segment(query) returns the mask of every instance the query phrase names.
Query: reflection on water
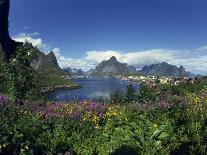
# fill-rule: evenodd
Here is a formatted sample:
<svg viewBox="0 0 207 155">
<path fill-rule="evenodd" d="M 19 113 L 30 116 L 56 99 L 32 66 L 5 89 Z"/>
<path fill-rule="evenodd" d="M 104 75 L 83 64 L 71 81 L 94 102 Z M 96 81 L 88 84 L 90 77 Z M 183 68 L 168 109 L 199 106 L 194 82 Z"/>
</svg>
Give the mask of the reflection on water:
<svg viewBox="0 0 207 155">
<path fill-rule="evenodd" d="M 73 90 L 57 90 L 52 93 L 49 95 L 50 99 L 57 101 L 65 101 L 78 100 L 93 99 L 101 97 L 108 98 L 110 97 L 110 94 L 114 93 L 117 89 L 123 92 L 127 91 L 126 90 L 126 87 L 129 83 L 129 81 L 120 80 L 115 78 L 93 77 L 88 77 L 90 78 L 78 79 L 77 79 L 74 81 L 82 86 L 82 88 Z M 139 85 L 138 83 L 133 83 L 135 89 L 138 91 Z"/>
</svg>

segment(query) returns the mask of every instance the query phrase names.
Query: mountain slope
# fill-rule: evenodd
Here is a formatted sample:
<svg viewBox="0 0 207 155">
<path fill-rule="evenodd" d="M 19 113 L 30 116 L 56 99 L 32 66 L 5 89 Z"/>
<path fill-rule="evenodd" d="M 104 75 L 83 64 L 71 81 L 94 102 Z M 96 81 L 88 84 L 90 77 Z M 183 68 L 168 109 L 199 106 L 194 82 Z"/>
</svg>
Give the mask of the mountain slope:
<svg viewBox="0 0 207 155">
<path fill-rule="evenodd" d="M 126 74 L 137 73 L 136 68 L 132 67 L 134 66 L 129 66 L 126 64 L 121 63 L 117 61 L 116 57 L 112 56 L 109 60 L 101 62 L 93 71 L 92 74 L 108 75 L 119 74 Z"/>
<path fill-rule="evenodd" d="M 140 72 L 146 75 L 150 75 L 163 76 L 182 77 L 189 77 L 193 76 L 193 74 L 189 72 L 187 72 L 183 66 L 178 67 L 174 65 L 169 64 L 165 62 L 161 62 L 163 63 L 153 64 L 148 66 L 144 66 Z"/>
<path fill-rule="evenodd" d="M 67 79 L 64 79 L 64 75 L 65 76 L 69 75 L 63 71 L 59 66 L 55 55 L 52 51 L 48 54 L 47 55 L 42 52 L 41 53 L 38 49 L 38 59 L 34 61 L 31 65 L 36 71 L 44 77 L 45 85 L 47 87 L 53 87 L 67 85 L 72 84 L 72 82 Z"/>
<path fill-rule="evenodd" d="M 45 74 L 54 75 L 65 75 L 64 71 L 60 68 L 57 62 L 57 60 L 53 52 L 52 51 L 48 54 L 47 55 L 39 51 L 38 52 L 38 59 L 32 63 L 32 67 L 36 70 Z"/>
</svg>

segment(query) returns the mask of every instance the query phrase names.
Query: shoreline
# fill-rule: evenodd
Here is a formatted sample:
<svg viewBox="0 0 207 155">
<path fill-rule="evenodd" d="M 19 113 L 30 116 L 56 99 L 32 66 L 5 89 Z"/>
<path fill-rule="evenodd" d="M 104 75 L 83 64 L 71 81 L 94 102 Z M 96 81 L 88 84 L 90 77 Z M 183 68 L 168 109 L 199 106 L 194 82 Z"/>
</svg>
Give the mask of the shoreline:
<svg viewBox="0 0 207 155">
<path fill-rule="evenodd" d="M 82 86 L 78 84 L 73 84 L 69 85 L 62 85 L 53 87 L 49 87 L 45 88 L 44 89 L 42 92 L 42 93 L 46 93 L 47 94 L 53 92 L 57 90 L 61 90 L 59 89 L 64 90 L 71 90 L 78 89 L 82 88 Z"/>
</svg>

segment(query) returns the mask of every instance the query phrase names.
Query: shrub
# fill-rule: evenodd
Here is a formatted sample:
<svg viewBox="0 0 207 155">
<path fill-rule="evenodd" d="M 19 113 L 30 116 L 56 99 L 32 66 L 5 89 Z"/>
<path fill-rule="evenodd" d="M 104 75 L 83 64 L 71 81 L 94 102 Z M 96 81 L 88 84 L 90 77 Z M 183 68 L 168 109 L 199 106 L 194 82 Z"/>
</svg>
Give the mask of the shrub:
<svg viewBox="0 0 207 155">
<path fill-rule="evenodd" d="M 127 87 L 126 90 L 126 101 L 127 103 L 131 103 L 137 100 L 137 93 L 134 88 L 131 82 Z"/>
<path fill-rule="evenodd" d="M 37 58 L 37 51 L 33 48 L 31 44 L 27 43 L 23 45 L 18 47 L 15 55 L 10 59 L 8 64 L 5 65 L 5 76 L 7 87 L 7 92 L 11 98 L 15 101 L 22 101 L 30 98 L 33 93 L 34 96 L 34 92 L 41 92 L 35 89 L 39 89 L 38 84 L 38 75 L 31 66 L 30 67 L 32 61 Z"/>
<path fill-rule="evenodd" d="M 118 90 L 117 90 L 110 96 L 110 100 L 112 104 L 124 104 L 125 102 L 125 98 L 122 92 Z"/>
<path fill-rule="evenodd" d="M 142 83 L 140 87 L 140 92 L 138 96 L 138 99 L 140 103 L 147 103 L 151 102 L 155 103 L 159 98 L 159 92 L 157 92 L 153 89 L 151 88 L 146 84 Z"/>
</svg>

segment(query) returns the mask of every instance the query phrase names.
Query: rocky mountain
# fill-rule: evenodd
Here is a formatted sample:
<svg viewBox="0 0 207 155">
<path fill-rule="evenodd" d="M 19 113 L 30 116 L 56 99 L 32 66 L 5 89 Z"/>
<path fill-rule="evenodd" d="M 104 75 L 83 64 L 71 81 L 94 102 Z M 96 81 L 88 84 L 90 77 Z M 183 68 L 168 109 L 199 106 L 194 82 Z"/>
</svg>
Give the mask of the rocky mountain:
<svg viewBox="0 0 207 155">
<path fill-rule="evenodd" d="M 8 57 L 15 51 L 16 43 L 10 38 L 8 29 L 9 27 L 9 23 L 8 19 L 9 15 L 10 1 L 11 0 L 0 0 L 0 24 L 1 22 L 0 27 L 0 56 L 3 57 Z"/>
<path fill-rule="evenodd" d="M 128 74 L 135 73 L 137 72 L 135 67 L 131 66 L 129 66 L 126 64 L 118 62 L 115 56 L 112 56 L 110 59 L 102 62 L 93 70 L 92 74 L 108 75 L 121 74 Z"/>
<path fill-rule="evenodd" d="M 46 75 L 51 76 L 56 75 L 54 76 L 59 76 L 66 75 L 66 74 L 59 66 L 55 55 L 52 51 L 48 54 L 47 55 L 44 53 L 38 50 L 38 59 L 36 60 L 32 63 L 32 67 L 39 72 L 40 72 Z"/>
<path fill-rule="evenodd" d="M 47 60 L 51 63 L 58 67 L 59 67 L 55 54 L 54 54 L 52 50 L 48 55 L 47 53 Z"/>
<path fill-rule="evenodd" d="M 178 67 L 174 65 L 169 64 L 165 62 L 161 62 L 163 63 L 153 64 L 148 66 L 144 66 L 139 72 L 140 72 L 146 75 L 150 75 L 163 76 L 182 77 L 190 77 L 194 76 L 194 74 L 186 71 L 184 67 L 182 66 Z"/>
<path fill-rule="evenodd" d="M 67 67 L 68 68 L 64 68 L 63 70 L 70 75 L 75 75 L 80 76 L 85 74 L 85 72 L 80 69 Z"/>
</svg>

